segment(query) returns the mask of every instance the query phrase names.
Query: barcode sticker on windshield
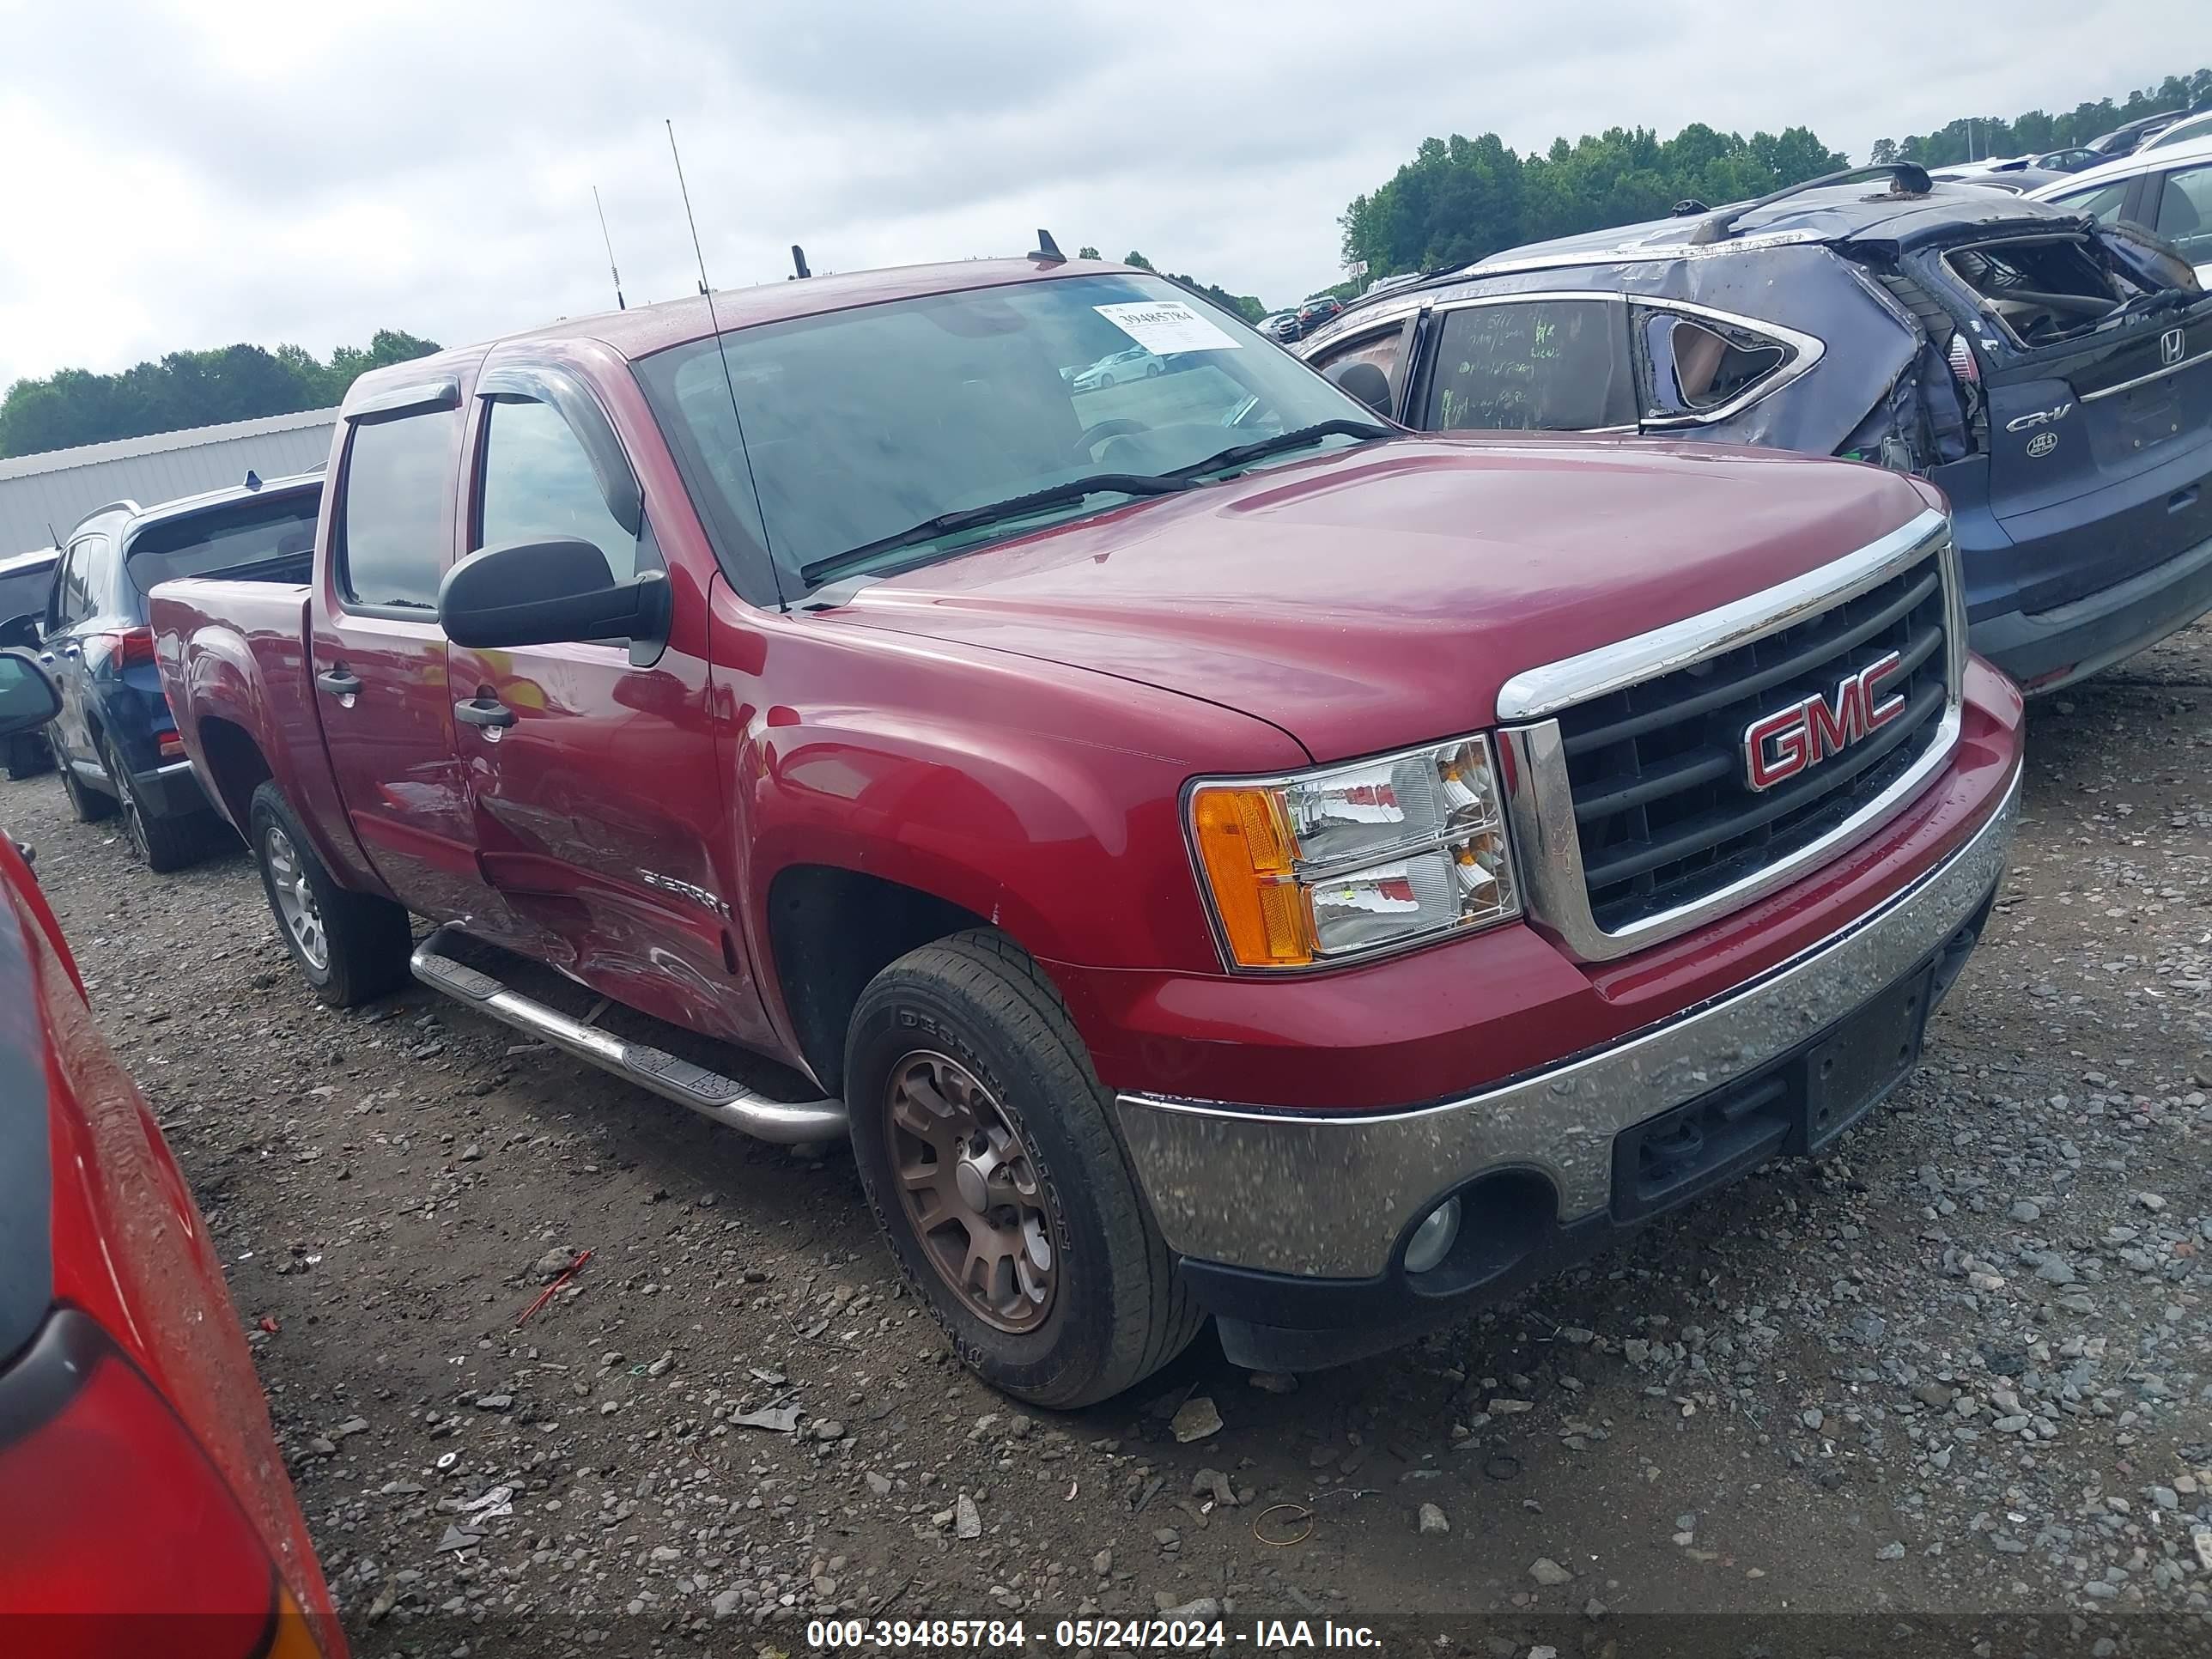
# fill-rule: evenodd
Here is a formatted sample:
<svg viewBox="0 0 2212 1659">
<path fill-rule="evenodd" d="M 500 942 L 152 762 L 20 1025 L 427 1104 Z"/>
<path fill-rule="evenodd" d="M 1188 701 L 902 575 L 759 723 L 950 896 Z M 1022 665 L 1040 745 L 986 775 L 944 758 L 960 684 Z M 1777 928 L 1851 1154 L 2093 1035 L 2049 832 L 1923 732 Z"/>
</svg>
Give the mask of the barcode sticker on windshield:
<svg viewBox="0 0 2212 1659">
<path fill-rule="evenodd" d="M 1188 305 L 1174 300 L 1098 305 L 1092 308 L 1137 343 L 1155 355 L 1238 348 L 1241 344 Z"/>
</svg>

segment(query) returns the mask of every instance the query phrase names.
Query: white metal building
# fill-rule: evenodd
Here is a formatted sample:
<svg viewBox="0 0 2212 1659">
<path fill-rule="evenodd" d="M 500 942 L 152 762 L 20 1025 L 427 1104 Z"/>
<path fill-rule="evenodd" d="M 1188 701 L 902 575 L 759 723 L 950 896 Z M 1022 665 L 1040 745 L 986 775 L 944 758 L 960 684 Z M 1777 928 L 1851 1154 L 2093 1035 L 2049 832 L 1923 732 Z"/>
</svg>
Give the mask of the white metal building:
<svg viewBox="0 0 2212 1659">
<path fill-rule="evenodd" d="M 87 513 L 110 501 L 127 498 L 149 506 L 241 482 L 250 469 L 266 480 L 307 471 L 327 460 L 337 410 L 325 409 L 160 434 L 0 460 L 0 557 L 45 547 L 68 532 Z"/>
</svg>

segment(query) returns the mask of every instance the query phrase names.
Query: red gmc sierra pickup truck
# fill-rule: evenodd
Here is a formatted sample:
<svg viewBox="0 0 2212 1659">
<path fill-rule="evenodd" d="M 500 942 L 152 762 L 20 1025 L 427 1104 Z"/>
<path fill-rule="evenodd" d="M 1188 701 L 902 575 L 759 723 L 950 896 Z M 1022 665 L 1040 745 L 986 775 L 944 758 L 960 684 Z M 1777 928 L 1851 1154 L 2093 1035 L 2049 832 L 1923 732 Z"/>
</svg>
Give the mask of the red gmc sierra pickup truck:
<svg viewBox="0 0 2212 1659">
<path fill-rule="evenodd" d="M 1769 1156 L 1820 1151 L 1911 1071 L 1928 1015 L 1972 950 L 2002 877 L 2016 807 L 2021 712 L 2014 688 L 1969 653 L 1942 500 L 1906 476 L 1839 462 L 1623 440 L 1413 436 L 1202 300 L 1147 272 L 1057 257 L 793 280 L 574 321 L 364 375 L 343 407 L 308 585 L 179 580 L 154 592 L 158 660 L 188 753 L 258 859 L 281 932 L 309 983 L 338 1005 L 419 980 L 719 1121 L 775 1140 L 849 1137 L 887 1244 L 968 1364 L 1014 1395 L 1066 1406 L 1126 1389 L 1176 1354 L 1210 1313 L 1237 1362 L 1295 1370 L 1367 1355 L 1500 1295 Z"/>
</svg>

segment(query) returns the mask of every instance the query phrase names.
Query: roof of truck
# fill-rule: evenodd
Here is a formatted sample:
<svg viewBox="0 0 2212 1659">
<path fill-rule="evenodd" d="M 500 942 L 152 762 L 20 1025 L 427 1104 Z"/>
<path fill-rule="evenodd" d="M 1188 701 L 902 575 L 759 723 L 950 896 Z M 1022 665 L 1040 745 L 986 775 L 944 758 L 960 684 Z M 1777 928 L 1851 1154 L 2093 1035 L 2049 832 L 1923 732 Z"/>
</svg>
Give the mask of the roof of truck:
<svg viewBox="0 0 2212 1659">
<path fill-rule="evenodd" d="M 706 298 L 696 295 L 621 310 L 569 318 L 369 372 L 356 380 L 345 402 L 351 409 L 364 394 L 481 359 L 493 346 L 514 340 L 596 339 L 631 361 L 722 331 L 895 301 L 1061 276 L 1113 273 L 1156 275 L 1116 262 L 1078 259 L 1042 260 L 1024 258 L 975 259 L 830 274 L 714 291 L 711 315 Z"/>
</svg>

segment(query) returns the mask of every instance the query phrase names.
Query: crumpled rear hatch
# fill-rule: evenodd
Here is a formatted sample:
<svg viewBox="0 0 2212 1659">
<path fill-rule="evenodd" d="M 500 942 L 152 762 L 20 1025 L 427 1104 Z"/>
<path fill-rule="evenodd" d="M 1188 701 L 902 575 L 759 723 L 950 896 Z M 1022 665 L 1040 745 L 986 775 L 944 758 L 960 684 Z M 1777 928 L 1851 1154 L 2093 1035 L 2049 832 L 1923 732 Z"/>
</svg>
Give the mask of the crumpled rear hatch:
<svg viewBox="0 0 2212 1659">
<path fill-rule="evenodd" d="M 2154 240 L 2090 226 L 2007 230 L 1919 253 L 1911 262 L 1918 283 L 1944 293 L 1970 320 L 1948 349 L 1952 363 L 1978 380 L 1984 405 L 1990 507 L 2027 562 L 2013 573 L 2025 608 L 2042 611 L 2107 587 L 2212 538 L 2212 494 L 2201 483 L 2212 474 L 2212 305 L 2187 265 Z"/>
</svg>

